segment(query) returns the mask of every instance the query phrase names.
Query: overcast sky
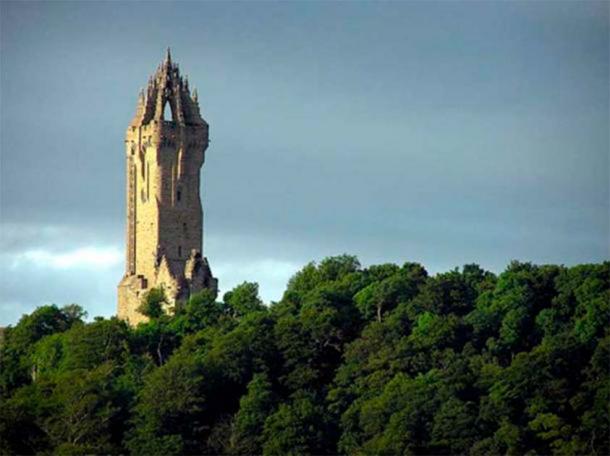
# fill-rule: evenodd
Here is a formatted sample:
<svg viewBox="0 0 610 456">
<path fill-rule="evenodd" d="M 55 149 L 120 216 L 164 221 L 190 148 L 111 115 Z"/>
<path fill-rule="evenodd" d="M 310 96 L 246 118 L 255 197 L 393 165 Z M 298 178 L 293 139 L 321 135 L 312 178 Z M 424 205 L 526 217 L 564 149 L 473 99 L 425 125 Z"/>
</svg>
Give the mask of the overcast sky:
<svg viewBox="0 0 610 456">
<path fill-rule="evenodd" d="M 567 264 L 602 261 L 609 257 L 609 2 L 312 2 L 305 3 L 1 2 L 1 182 L 0 325 L 11 324 L 38 305 L 80 303 L 93 316 L 115 313 L 116 287 L 124 271 L 124 132 L 135 111 L 137 96 L 170 45 L 174 59 L 199 91 L 203 114 L 211 127 L 211 142 L 203 172 L 202 192 L 205 215 L 204 249 L 223 293 L 244 280 L 259 282 L 264 301 L 279 300 L 287 279 L 307 262 L 346 252 L 357 255 L 363 264 L 417 261 L 434 273 L 472 262 L 499 273 L 512 260 Z"/>
</svg>

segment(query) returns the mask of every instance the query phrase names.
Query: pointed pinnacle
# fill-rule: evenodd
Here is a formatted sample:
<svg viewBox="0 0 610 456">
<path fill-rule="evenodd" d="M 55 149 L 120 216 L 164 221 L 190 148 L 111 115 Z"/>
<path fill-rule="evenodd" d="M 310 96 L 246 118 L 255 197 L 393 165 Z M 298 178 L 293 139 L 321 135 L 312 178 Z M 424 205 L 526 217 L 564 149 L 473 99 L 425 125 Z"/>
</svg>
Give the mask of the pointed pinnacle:
<svg viewBox="0 0 610 456">
<path fill-rule="evenodd" d="M 167 50 L 166 57 L 166 61 L 167 63 L 171 63 L 171 56 L 170 47 L 168 47 Z"/>
</svg>

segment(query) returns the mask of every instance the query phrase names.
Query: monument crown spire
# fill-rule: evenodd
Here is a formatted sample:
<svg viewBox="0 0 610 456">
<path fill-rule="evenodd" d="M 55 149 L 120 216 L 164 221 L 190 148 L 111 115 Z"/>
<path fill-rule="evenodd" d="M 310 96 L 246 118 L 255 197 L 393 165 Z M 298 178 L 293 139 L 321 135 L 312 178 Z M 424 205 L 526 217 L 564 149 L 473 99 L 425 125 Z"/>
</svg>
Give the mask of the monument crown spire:
<svg viewBox="0 0 610 456">
<path fill-rule="evenodd" d="M 167 121 L 163 115 L 166 105 L 169 104 L 172 115 L 172 121 L 180 125 L 206 125 L 201 115 L 198 100 L 191 95 L 187 78 L 181 76 L 178 64 L 172 61 L 170 48 L 168 47 L 165 58 L 153 75 L 149 78 L 146 90 L 146 95 L 142 109 L 138 109 L 134 118 L 131 122 L 131 126 L 145 125 L 154 120 L 158 121 L 162 120 Z"/>
</svg>

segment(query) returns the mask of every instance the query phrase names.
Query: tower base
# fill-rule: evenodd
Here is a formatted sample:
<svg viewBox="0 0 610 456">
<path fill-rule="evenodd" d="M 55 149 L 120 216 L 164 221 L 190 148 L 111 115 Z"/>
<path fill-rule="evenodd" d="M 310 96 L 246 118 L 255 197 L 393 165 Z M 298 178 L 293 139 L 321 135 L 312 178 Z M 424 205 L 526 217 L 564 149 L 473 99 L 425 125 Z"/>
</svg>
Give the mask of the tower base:
<svg viewBox="0 0 610 456">
<path fill-rule="evenodd" d="M 162 288 L 167 302 L 166 311 L 171 312 L 176 302 L 185 301 L 192 295 L 204 289 L 211 289 L 215 295 L 218 291 L 218 280 L 214 278 L 206 258 L 202 258 L 198 252 L 193 251 L 186 263 L 183 271 L 173 272 L 168 261 L 163 257 L 159 265 L 155 270 L 154 276 L 150 279 L 142 275 L 126 274 L 118 285 L 118 303 L 117 316 L 133 326 L 146 322 L 149 318 L 138 311 L 141 304 L 147 293 L 154 288 Z"/>
</svg>

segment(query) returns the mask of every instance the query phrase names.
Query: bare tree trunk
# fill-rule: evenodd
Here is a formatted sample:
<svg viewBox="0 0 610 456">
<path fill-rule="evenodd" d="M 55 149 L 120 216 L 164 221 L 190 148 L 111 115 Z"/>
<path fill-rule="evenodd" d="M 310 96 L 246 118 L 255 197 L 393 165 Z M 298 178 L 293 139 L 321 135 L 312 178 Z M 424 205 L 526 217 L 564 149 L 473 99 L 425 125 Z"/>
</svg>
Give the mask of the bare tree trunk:
<svg viewBox="0 0 610 456">
<path fill-rule="evenodd" d="M 159 340 L 159 342 L 157 346 L 157 353 L 160 367 L 163 363 L 163 357 L 161 349 L 163 340 L 163 334 L 162 334 Z"/>
</svg>

